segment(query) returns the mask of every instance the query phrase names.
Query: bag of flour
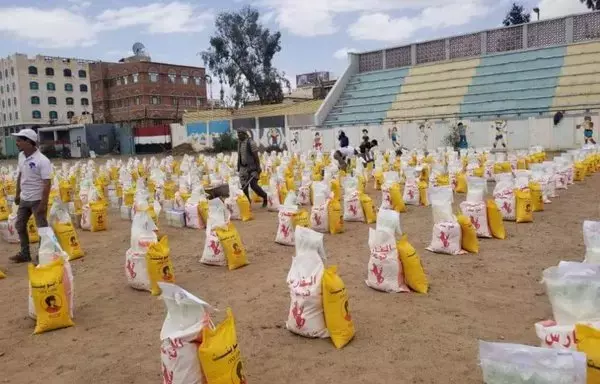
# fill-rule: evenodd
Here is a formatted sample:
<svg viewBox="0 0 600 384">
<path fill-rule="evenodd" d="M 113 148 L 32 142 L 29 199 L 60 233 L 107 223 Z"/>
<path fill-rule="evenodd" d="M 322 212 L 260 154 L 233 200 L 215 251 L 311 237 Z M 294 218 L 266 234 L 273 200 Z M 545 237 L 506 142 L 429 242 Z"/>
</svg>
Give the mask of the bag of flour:
<svg viewBox="0 0 600 384">
<path fill-rule="evenodd" d="M 297 227 L 295 231 L 295 237 L 296 255 L 293 259 L 286 281 L 290 290 L 291 303 L 286 324 L 286 328 L 292 332 L 306 337 L 319 338 L 328 338 L 329 334 L 325 323 L 322 296 L 322 279 L 324 271 L 324 259 L 325 255 L 323 243 L 323 235 L 307 228 Z"/>
<path fill-rule="evenodd" d="M 563 350 L 568 349 L 577 351 L 577 340 L 575 332 L 575 324 L 571 325 L 558 325 L 554 320 L 547 320 L 535 323 L 535 328 L 536 334 L 540 340 L 541 346 L 543 348 L 556 349 Z M 582 322 L 576 323 L 591 326 L 596 328 L 600 328 L 600 321 L 588 321 L 586 322 Z"/>
<path fill-rule="evenodd" d="M 370 227 L 369 232 L 369 238 L 370 258 L 369 258 L 366 284 L 373 289 L 385 292 L 410 292 L 404 281 L 402 268 L 396 244 L 396 240 L 393 232 L 386 229 L 382 230 L 374 230 Z"/>
<path fill-rule="evenodd" d="M 218 227 L 226 226 L 229 222 L 229 218 L 227 209 L 222 201 L 218 198 L 209 201 L 208 218 L 206 229 L 206 235 L 205 244 L 202 256 L 200 260 L 201 263 L 210 265 L 223 266 L 227 265 L 227 261 L 224 249 L 219 239 L 215 230 Z"/>
<path fill-rule="evenodd" d="M 295 244 L 295 239 L 294 235 L 295 229 L 295 225 L 294 220 L 298 212 L 298 207 L 296 204 L 296 198 L 295 193 L 289 192 L 283 205 L 281 205 L 278 215 L 278 227 L 275 242 L 283 245 L 292 246 Z"/>
<path fill-rule="evenodd" d="M 583 224 L 583 229 L 584 243 L 586 248 L 585 257 L 585 262 L 587 263 L 600 264 L 600 221 L 592 221 L 586 220 Z"/>
</svg>

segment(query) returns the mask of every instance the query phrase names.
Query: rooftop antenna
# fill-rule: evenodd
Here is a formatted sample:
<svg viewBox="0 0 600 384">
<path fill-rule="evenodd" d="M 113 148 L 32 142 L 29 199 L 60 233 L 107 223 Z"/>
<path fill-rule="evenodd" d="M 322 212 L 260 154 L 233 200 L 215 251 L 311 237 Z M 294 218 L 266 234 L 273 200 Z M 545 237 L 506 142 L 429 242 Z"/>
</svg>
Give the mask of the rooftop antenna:
<svg viewBox="0 0 600 384">
<path fill-rule="evenodd" d="M 145 46 L 140 42 L 133 43 L 132 50 L 135 56 L 147 56 L 147 54 L 145 50 Z"/>
</svg>

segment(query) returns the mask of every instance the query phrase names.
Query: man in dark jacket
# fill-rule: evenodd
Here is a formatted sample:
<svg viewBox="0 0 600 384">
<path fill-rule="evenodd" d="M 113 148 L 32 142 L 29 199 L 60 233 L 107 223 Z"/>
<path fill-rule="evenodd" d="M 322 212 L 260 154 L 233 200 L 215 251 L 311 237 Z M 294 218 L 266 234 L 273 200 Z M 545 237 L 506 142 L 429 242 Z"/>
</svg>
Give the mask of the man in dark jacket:
<svg viewBox="0 0 600 384">
<path fill-rule="evenodd" d="M 249 187 L 260 197 L 263 199 L 263 208 L 267 206 L 267 193 L 262 189 L 258 183 L 259 177 L 261 172 L 260 161 L 258 154 L 258 148 L 256 144 L 245 130 L 238 130 L 238 166 L 237 166 L 244 194 L 245 194 L 250 201 Z"/>
<path fill-rule="evenodd" d="M 349 146 L 349 139 L 343 131 L 340 131 L 338 138 L 338 139 L 340 143 L 340 148 L 344 148 Z"/>
</svg>

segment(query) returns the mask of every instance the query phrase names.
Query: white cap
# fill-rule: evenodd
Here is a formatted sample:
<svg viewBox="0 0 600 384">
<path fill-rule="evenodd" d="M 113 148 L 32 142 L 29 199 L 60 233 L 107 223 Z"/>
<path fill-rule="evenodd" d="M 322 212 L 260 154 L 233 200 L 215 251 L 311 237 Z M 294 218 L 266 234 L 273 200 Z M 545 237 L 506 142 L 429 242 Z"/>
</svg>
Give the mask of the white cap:
<svg viewBox="0 0 600 384">
<path fill-rule="evenodd" d="M 19 133 L 14 133 L 11 135 L 18 137 L 26 138 L 36 143 L 38 142 L 38 136 L 36 132 L 32 129 L 23 129 L 18 132 Z"/>
</svg>

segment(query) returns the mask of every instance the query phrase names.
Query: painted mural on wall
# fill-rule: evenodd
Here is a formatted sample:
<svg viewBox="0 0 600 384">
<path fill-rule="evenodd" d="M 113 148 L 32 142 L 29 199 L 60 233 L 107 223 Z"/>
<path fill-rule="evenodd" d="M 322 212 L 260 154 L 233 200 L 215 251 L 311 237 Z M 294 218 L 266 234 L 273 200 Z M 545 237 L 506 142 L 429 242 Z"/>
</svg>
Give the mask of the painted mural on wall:
<svg viewBox="0 0 600 384">
<path fill-rule="evenodd" d="M 583 130 L 584 145 L 585 144 L 596 144 L 596 141 L 594 139 L 594 131 L 593 133 L 594 125 L 591 116 L 585 116 L 584 121 L 575 127 L 579 130 Z"/>
<path fill-rule="evenodd" d="M 270 117 L 263 117 L 259 118 L 259 138 L 257 142 L 260 149 L 265 149 L 269 148 L 274 149 L 287 150 L 285 120 L 285 116 L 274 116 Z"/>
<path fill-rule="evenodd" d="M 313 147 L 312 145 L 313 150 L 318 151 L 322 151 L 323 149 L 323 140 L 320 132 L 319 131 L 315 131 L 313 137 Z"/>
<path fill-rule="evenodd" d="M 208 127 L 208 135 L 210 138 L 212 140 L 219 137 L 221 135 L 225 133 L 230 132 L 230 125 L 229 120 L 220 120 L 216 121 L 210 121 Z"/>
<path fill-rule="evenodd" d="M 504 148 L 508 147 L 507 146 L 507 137 L 508 133 L 507 128 L 507 120 L 497 119 L 492 124 L 492 128 L 494 133 L 494 137 L 493 148 L 496 149 L 499 144 Z"/>
<path fill-rule="evenodd" d="M 426 121 L 424 122 L 419 122 L 418 125 L 419 144 L 418 148 L 424 150 L 422 151 L 427 151 L 428 145 L 429 137 L 432 131 L 433 123 L 430 121 Z"/>
<path fill-rule="evenodd" d="M 388 129 L 388 137 L 391 142 L 393 148 L 395 149 L 400 147 L 398 127 L 394 124 L 393 126 Z"/>
<path fill-rule="evenodd" d="M 204 122 L 195 122 L 186 124 L 186 129 L 189 143 L 190 143 L 195 151 L 198 151 L 204 148 L 208 145 L 208 141 L 207 124 Z"/>
</svg>

